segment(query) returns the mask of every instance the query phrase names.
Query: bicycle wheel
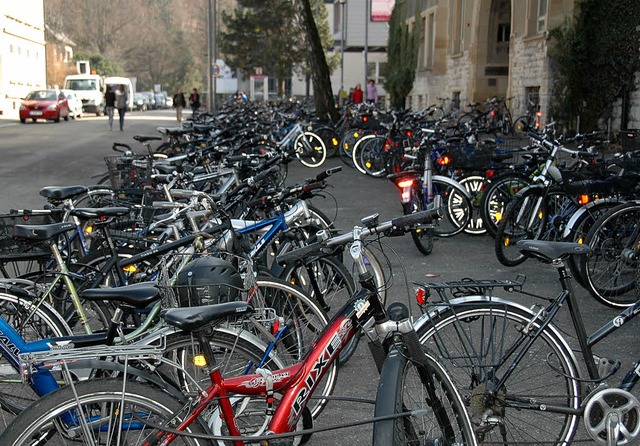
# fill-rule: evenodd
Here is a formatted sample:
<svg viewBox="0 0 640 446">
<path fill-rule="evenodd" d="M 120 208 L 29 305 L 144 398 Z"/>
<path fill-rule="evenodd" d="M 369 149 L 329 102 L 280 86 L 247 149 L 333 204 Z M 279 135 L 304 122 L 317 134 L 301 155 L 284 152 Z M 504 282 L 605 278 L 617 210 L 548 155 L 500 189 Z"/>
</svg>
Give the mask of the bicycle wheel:
<svg viewBox="0 0 640 446">
<path fill-rule="evenodd" d="M 552 213 L 547 203 L 546 190 L 538 188 L 531 188 L 526 190 L 509 204 L 503 217 L 498 226 L 494 245 L 497 258 L 504 266 L 516 266 L 524 262 L 526 258 L 519 250 L 516 245 L 518 240 L 529 239 L 543 239 L 549 217 Z"/>
<path fill-rule="evenodd" d="M 510 173 L 501 176 L 490 181 L 483 192 L 480 201 L 480 216 L 483 226 L 491 237 L 495 238 L 498 225 L 503 217 L 508 205 L 519 191 L 530 184 L 530 179 L 523 175 Z"/>
<path fill-rule="evenodd" d="M 65 336 L 73 334 L 71 330 L 57 312 L 44 301 L 37 305 L 32 301 L 21 296 L 5 293 L 0 293 L 0 311 L 5 321 L 27 342 L 36 341 L 45 338 Z M 13 362 L 4 355 L 0 354 L 0 423 L 4 428 L 11 421 L 13 417 L 39 398 L 31 386 L 22 381 L 20 370 L 16 369 Z"/>
<path fill-rule="evenodd" d="M 362 161 L 360 155 L 365 143 L 371 140 L 381 138 L 383 137 L 375 134 L 367 134 L 360 137 L 355 143 L 351 151 L 352 161 L 354 166 L 357 170 L 363 174 L 368 174 L 364 168 L 361 163 Z"/>
<path fill-rule="evenodd" d="M 122 445 L 129 444 L 155 444 L 160 432 L 146 423 L 175 427 L 187 414 L 186 410 L 190 406 L 185 406 L 166 393 L 150 385 L 137 382 L 128 382 L 124 388 L 122 380 L 102 379 L 77 383 L 73 387 L 66 386 L 44 397 L 23 411 L 0 436 L 0 444 L 7 446 L 18 446 L 47 443 L 52 445 L 79 444 L 89 445 L 106 444 Z M 172 444 L 195 446 L 199 444 L 197 440 L 180 435 Z M 199 433 L 207 433 L 207 429 L 197 421 L 189 425 L 188 432 Z"/>
<path fill-rule="evenodd" d="M 410 412 L 409 416 L 375 423 L 373 433 L 373 446 L 408 445 L 476 445 L 473 429 L 465 408 L 465 404 L 446 371 L 436 360 L 429 356 L 427 365 L 423 366 L 414 362 L 404 354 L 392 349 L 384 363 L 376 397 L 375 417 Z"/>
<path fill-rule="evenodd" d="M 483 190 L 486 183 L 486 180 L 484 176 L 476 175 L 470 175 L 462 178 L 458 181 L 460 185 L 464 187 L 471 197 L 471 216 L 468 224 L 464 229 L 465 233 L 473 235 L 480 235 L 486 233 L 486 229 L 483 224 L 483 221 L 480 214 L 480 202 L 483 194 Z"/>
<path fill-rule="evenodd" d="M 436 179 L 432 179 L 433 190 L 433 194 L 441 196 L 444 207 L 444 216 L 434 223 L 434 235 L 438 237 L 448 237 L 456 235 L 462 232 L 469 224 L 472 214 L 472 204 L 464 188 L 453 184 Z"/>
<path fill-rule="evenodd" d="M 339 149 L 339 154 L 341 159 L 344 164 L 350 167 L 355 167 L 353 162 L 352 155 L 352 150 L 354 146 L 358 139 L 364 135 L 364 131 L 360 130 L 348 130 L 342 138 L 340 142 Z"/>
<path fill-rule="evenodd" d="M 419 252 L 425 255 L 429 255 L 433 251 L 434 235 L 435 232 L 433 223 L 431 224 L 415 228 L 411 232 L 411 236 L 413 241 Z M 424 204 L 422 196 L 422 190 L 414 186 L 412 193 L 411 202 L 403 204 L 403 211 L 405 215 L 420 212 L 424 210 Z"/>
<path fill-rule="evenodd" d="M 529 130 L 538 130 L 531 127 L 528 122 L 529 120 L 527 116 L 521 116 L 515 121 L 514 126 L 514 130 L 517 135 L 528 135 Z"/>
<path fill-rule="evenodd" d="M 327 151 L 324 143 L 321 137 L 312 132 L 307 131 L 295 138 L 294 145 L 294 152 L 296 156 L 303 165 L 313 168 L 321 166 L 327 158 Z"/>
<path fill-rule="evenodd" d="M 345 265 L 335 257 L 329 256 L 309 259 L 302 262 L 291 263 L 286 266 L 280 277 L 286 281 L 301 288 L 312 297 L 315 301 L 330 317 L 338 312 L 356 291 L 356 287 L 352 277 Z M 340 353 L 338 360 L 339 365 L 344 365 L 355 352 L 361 336 L 355 336 Z"/>
<path fill-rule="evenodd" d="M 313 342 L 328 323 L 328 319 L 326 315 L 310 296 L 301 289 L 281 279 L 270 277 L 259 277 L 256 281 L 255 287 L 244 293 L 242 299 L 250 303 L 256 308 L 273 308 L 275 312 L 285 323 L 287 327 L 276 343 L 276 353 L 286 366 L 299 362 L 312 347 Z M 316 390 L 321 395 L 329 395 L 335 386 L 337 375 L 337 365 L 335 361 Z M 328 401 L 324 399 L 317 399 L 309 408 L 314 418 L 323 410 Z M 268 342 L 264 335 L 254 329 L 253 333 L 264 341 Z"/>
<path fill-rule="evenodd" d="M 465 401 L 479 443 L 500 445 L 525 443 L 562 445 L 569 444 L 577 428 L 579 419 L 576 414 L 580 406 L 580 385 L 577 368 L 571 349 L 553 325 L 548 325 L 538 333 L 540 326 L 534 312 L 517 304 L 484 296 L 462 298 L 453 305 L 432 312 L 429 318 L 425 317 L 418 324 L 419 341 L 434 354 L 445 368 Z M 558 410 L 544 410 L 552 407 L 570 408 L 576 411 L 572 414 Z M 495 388 L 506 373 L 511 373 L 500 388 Z M 517 363 L 511 364 L 518 355 L 522 354 Z M 508 370 L 514 364 L 514 370 Z"/>
<path fill-rule="evenodd" d="M 324 143 L 327 150 L 327 158 L 333 157 L 337 155 L 339 149 L 339 145 L 340 141 L 334 129 L 330 127 L 320 127 L 313 130 L 314 133 L 321 137 Z"/>
<path fill-rule="evenodd" d="M 619 308 L 627 307 L 636 302 L 634 290 L 636 285 L 637 256 L 639 249 L 637 242 L 640 231 L 640 203 L 627 203 L 616 207 L 609 211 L 593 225 L 585 238 L 584 243 L 591 247 L 592 253 L 582 260 L 581 269 L 585 281 L 584 286 L 596 300 L 610 307 Z"/>
<path fill-rule="evenodd" d="M 387 140 L 383 137 L 377 137 L 364 142 L 363 141 L 362 147 L 358 149 L 353 149 L 359 151 L 359 161 L 358 165 L 362 167 L 367 175 L 369 175 L 375 178 L 380 178 L 385 176 L 387 172 L 388 161 Z"/>
</svg>

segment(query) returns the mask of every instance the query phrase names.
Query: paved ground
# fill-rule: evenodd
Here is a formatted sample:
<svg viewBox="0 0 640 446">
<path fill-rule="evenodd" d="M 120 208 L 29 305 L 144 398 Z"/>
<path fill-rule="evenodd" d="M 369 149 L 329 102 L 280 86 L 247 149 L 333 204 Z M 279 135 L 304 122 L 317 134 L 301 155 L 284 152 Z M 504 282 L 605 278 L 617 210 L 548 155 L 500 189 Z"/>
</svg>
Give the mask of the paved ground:
<svg viewBox="0 0 640 446">
<path fill-rule="evenodd" d="M 172 126 L 176 124 L 173 111 L 142 112 L 128 113 L 124 132 L 109 132 L 105 117 L 87 117 L 74 122 L 23 124 L 8 116 L 0 117 L 0 208 L 4 212 L 11 208 L 41 207 L 44 203 L 37 191 L 47 185 L 91 184 L 93 173 L 105 172 L 103 157 L 112 155 L 111 144 L 116 141 L 137 144 L 131 139 L 134 134 L 155 135 L 157 125 Z M 519 273 L 527 275 L 527 290 L 553 296 L 558 290 L 555 273 L 549 267 L 530 260 L 513 270 L 498 263 L 493 252 L 493 240 L 487 236 L 460 235 L 451 239 L 436 240 L 433 254 L 427 257 L 420 255 L 409 237 L 389 239 L 387 252 L 394 275 L 388 301 L 408 301 L 416 317 L 420 312 L 414 302 L 412 282 L 432 278 L 455 280 L 465 277 L 484 278 L 513 278 Z M 358 223 L 362 217 L 378 212 L 382 221 L 401 214 L 398 192 L 390 182 L 363 176 L 347 167 L 330 180 L 332 198 L 316 199 L 315 203 L 329 215 L 336 215 L 337 227 L 347 229 Z M 371 399 L 375 397 L 377 374 L 364 342 L 354 358 L 340 370 L 336 395 L 353 396 Z M 636 331 L 638 326 L 635 320 L 615 334 L 616 343 L 607 341 L 596 353 L 623 361 L 623 370 L 627 370 L 638 355 Z M 317 424 L 327 426 L 370 417 L 373 412 L 371 404 L 334 402 L 328 408 Z M 366 445 L 371 443 L 371 427 L 366 425 L 314 435 L 311 445 Z M 598 304 L 578 287 L 588 330 L 592 330 L 614 317 L 616 312 Z M 287 184 L 315 175 L 321 169 L 307 169 L 293 162 Z M 327 166 L 341 165 L 339 159 L 329 159 Z M 532 299 L 513 297 L 530 306 Z M 563 314 L 560 321 L 567 321 Z"/>
</svg>

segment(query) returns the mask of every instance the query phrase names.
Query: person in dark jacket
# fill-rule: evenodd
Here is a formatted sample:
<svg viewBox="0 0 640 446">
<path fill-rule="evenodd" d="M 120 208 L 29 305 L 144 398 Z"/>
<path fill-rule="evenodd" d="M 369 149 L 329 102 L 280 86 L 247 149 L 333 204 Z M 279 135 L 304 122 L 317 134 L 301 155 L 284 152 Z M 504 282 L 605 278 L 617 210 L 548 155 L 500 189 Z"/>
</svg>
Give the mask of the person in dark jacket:
<svg viewBox="0 0 640 446">
<path fill-rule="evenodd" d="M 182 113 L 183 109 L 186 105 L 186 100 L 181 88 L 178 88 L 176 95 L 173 98 L 173 106 L 176 110 L 176 115 L 178 123 L 179 122 L 181 122 L 182 118 Z"/>
<path fill-rule="evenodd" d="M 197 89 L 193 88 L 192 92 L 189 98 L 189 102 L 192 109 L 192 117 L 196 117 L 198 113 L 198 111 L 201 105 L 200 98 L 200 96 Z"/>
<path fill-rule="evenodd" d="M 112 129 L 114 116 L 115 100 L 115 93 L 110 85 L 108 85 L 105 95 L 105 103 L 106 113 L 108 117 L 108 122 L 111 131 Z"/>
</svg>

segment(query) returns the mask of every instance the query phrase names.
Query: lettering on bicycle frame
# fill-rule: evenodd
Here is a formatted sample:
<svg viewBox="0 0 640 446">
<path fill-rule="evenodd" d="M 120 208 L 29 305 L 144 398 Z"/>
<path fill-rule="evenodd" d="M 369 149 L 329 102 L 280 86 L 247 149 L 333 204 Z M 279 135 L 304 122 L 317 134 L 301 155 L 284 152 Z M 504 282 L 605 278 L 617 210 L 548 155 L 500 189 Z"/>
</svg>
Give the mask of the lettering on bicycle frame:
<svg viewBox="0 0 640 446">
<path fill-rule="evenodd" d="M 239 385 L 249 388 L 257 388 L 265 385 L 265 378 L 261 376 L 252 379 Z M 274 383 L 282 381 L 286 379 L 290 376 L 290 372 L 285 372 L 281 373 L 272 375 L 273 381 Z"/>
<path fill-rule="evenodd" d="M 5 333 L 0 332 L 0 342 L 6 351 L 11 354 L 16 358 L 17 358 L 20 352 L 20 349 L 15 345 L 11 339 L 4 334 Z"/>
<path fill-rule="evenodd" d="M 342 341 L 339 334 L 336 333 L 311 369 L 305 381 L 305 385 L 294 398 L 292 409 L 288 422 L 290 430 L 294 427 L 296 421 L 299 417 L 303 408 L 305 407 L 305 403 L 310 396 L 311 392 L 326 369 L 329 365 L 332 357 L 339 349 L 342 345 Z"/>
</svg>

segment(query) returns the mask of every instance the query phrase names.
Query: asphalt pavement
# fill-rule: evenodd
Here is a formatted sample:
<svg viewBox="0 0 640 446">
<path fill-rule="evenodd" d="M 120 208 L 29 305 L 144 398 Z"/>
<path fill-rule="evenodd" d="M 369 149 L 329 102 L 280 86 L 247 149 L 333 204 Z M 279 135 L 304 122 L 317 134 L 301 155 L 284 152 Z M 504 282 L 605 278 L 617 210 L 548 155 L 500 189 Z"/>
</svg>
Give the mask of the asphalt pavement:
<svg viewBox="0 0 640 446">
<path fill-rule="evenodd" d="M 0 116 L 0 213 L 15 208 L 40 208 L 46 203 L 38 194 L 39 188 L 50 185 L 92 184 L 96 179 L 92 176 L 107 171 L 102 158 L 116 154 L 110 150 L 113 142 L 126 142 L 139 149 L 143 148 L 131 138 L 136 134 L 158 135 L 157 126 L 177 126 L 172 110 L 127 113 L 124 132 L 110 132 L 105 117 L 86 117 L 74 122 L 21 124 L 10 116 Z M 392 279 L 387 301 L 407 301 L 415 317 L 421 315 L 414 299 L 414 281 L 428 280 L 458 280 L 465 277 L 511 279 L 522 273 L 527 277 L 526 289 L 530 292 L 549 296 L 559 292 L 556 272 L 550 267 L 531 260 L 516 268 L 503 267 L 497 260 L 493 250 L 493 239 L 486 235 L 461 235 L 447 239 L 436 239 L 433 253 L 428 256 L 420 255 L 409 236 L 386 239 L 386 252 Z M 330 216 L 334 216 L 338 228 L 347 230 L 360 222 L 360 218 L 379 212 L 381 221 L 402 215 L 398 190 L 387 180 L 367 177 L 344 165 L 343 170 L 330 178 L 330 197 L 314 199 L 314 204 Z M 378 374 L 363 341 L 355 355 L 339 372 L 335 395 L 374 400 Z M 622 370 L 626 372 L 638 355 L 637 321 L 632 321 L 596 350 L 599 355 L 620 359 L 623 363 Z M 332 401 L 317 422 L 317 426 L 330 426 L 357 420 L 365 420 L 373 415 L 373 404 Z M 311 439 L 310 445 L 366 445 L 371 443 L 371 425 L 358 426 L 316 434 Z M 587 329 L 592 330 L 615 317 L 617 311 L 598 305 L 583 288 L 577 287 Z M 315 175 L 325 167 L 342 165 L 340 159 L 332 158 L 322 168 L 309 169 L 295 162 L 291 163 L 287 184 L 292 184 Z M 530 306 L 536 299 L 509 295 L 513 299 Z M 559 320 L 561 326 L 567 322 L 566 314 L 562 314 Z"/>
</svg>

